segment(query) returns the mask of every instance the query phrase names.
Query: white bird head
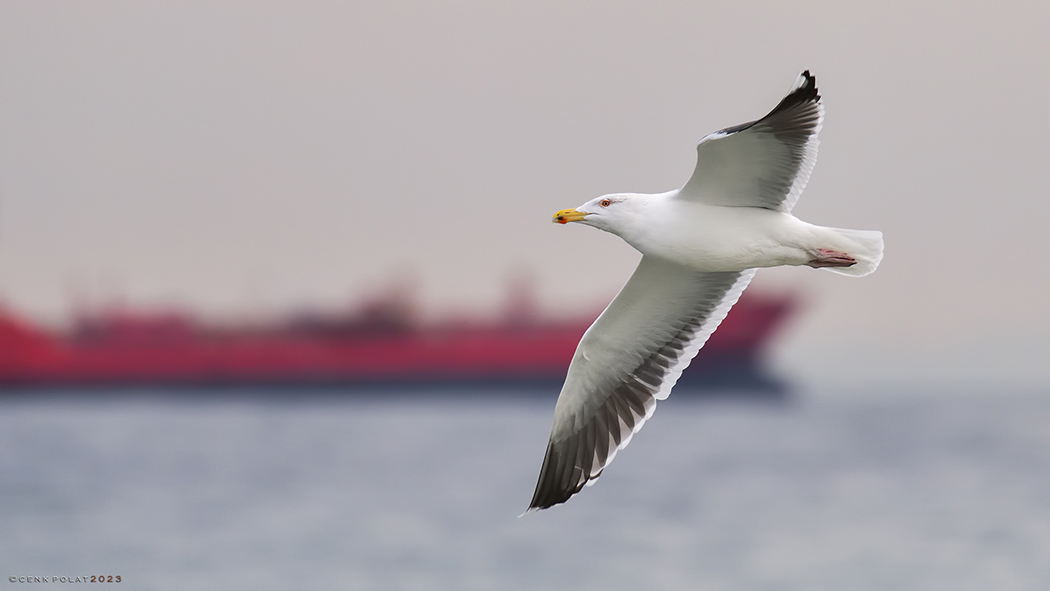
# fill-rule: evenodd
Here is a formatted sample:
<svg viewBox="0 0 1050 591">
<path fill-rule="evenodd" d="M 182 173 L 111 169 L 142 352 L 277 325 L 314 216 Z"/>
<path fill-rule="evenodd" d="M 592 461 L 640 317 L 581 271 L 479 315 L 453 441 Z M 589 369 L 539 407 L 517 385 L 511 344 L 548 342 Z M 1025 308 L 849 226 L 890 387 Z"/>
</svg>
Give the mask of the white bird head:
<svg viewBox="0 0 1050 591">
<path fill-rule="evenodd" d="M 614 234 L 621 235 L 642 218 L 642 211 L 648 201 L 648 195 L 638 194 L 609 194 L 593 199 L 574 209 L 561 210 L 554 215 L 553 222 L 563 224 L 571 222 L 580 222 Z"/>
</svg>

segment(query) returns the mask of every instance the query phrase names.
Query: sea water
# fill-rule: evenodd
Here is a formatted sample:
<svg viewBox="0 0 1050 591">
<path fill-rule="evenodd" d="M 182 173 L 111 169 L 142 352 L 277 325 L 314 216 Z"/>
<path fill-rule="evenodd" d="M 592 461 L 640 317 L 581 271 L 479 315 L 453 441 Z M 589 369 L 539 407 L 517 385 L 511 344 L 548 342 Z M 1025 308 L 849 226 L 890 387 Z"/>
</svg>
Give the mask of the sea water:
<svg viewBox="0 0 1050 591">
<path fill-rule="evenodd" d="M 234 589 L 514 590 L 518 589 L 1001 590 L 1050 588 L 1050 392 L 989 392 L 795 396 L 785 401 L 707 400 L 672 395 L 595 485 L 558 507 L 520 517 L 531 497 L 550 427 L 554 394 L 457 396 L 439 392 L 400 395 L 388 392 L 245 392 L 138 392 L 107 395 L 77 391 L 7 394 L 0 401 L 0 584 L 21 589 L 20 577 L 120 576 L 121 583 L 89 584 L 90 588 L 229 590 Z"/>
</svg>

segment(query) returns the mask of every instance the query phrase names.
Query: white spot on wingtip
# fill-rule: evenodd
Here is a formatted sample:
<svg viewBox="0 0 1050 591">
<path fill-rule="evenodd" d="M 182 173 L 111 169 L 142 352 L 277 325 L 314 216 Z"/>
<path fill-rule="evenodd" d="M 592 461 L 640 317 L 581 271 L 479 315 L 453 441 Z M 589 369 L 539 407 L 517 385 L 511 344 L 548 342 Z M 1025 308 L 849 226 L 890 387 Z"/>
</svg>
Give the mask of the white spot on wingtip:
<svg viewBox="0 0 1050 591">
<path fill-rule="evenodd" d="M 619 450 L 624 449 L 630 442 L 634 435 L 635 431 L 632 430 L 624 439 L 621 443 L 617 448 Z"/>
</svg>

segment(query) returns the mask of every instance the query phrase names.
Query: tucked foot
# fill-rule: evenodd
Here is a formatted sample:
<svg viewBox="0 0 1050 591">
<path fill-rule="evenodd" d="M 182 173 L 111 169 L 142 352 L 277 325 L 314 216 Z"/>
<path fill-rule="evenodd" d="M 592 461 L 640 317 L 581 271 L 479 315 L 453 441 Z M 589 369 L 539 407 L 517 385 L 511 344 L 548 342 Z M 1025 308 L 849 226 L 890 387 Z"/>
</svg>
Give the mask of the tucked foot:
<svg viewBox="0 0 1050 591">
<path fill-rule="evenodd" d="M 830 267 L 849 267 L 857 263 L 856 259 L 845 253 L 837 251 L 824 249 L 818 249 L 813 253 L 814 257 L 806 264 L 811 267 L 815 268 Z"/>
</svg>

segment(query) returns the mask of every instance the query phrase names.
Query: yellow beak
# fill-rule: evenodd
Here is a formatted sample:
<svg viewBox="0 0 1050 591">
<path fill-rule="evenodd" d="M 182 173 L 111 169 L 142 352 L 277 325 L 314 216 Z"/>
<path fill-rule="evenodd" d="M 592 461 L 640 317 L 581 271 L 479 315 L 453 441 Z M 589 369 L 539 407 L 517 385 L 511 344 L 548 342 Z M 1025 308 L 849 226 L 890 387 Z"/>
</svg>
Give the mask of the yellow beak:
<svg viewBox="0 0 1050 591">
<path fill-rule="evenodd" d="M 583 221 L 587 214 L 579 212 L 575 209 L 566 209 L 557 212 L 553 218 L 553 222 L 562 224 L 566 224 L 570 222 L 574 222 Z"/>
</svg>

